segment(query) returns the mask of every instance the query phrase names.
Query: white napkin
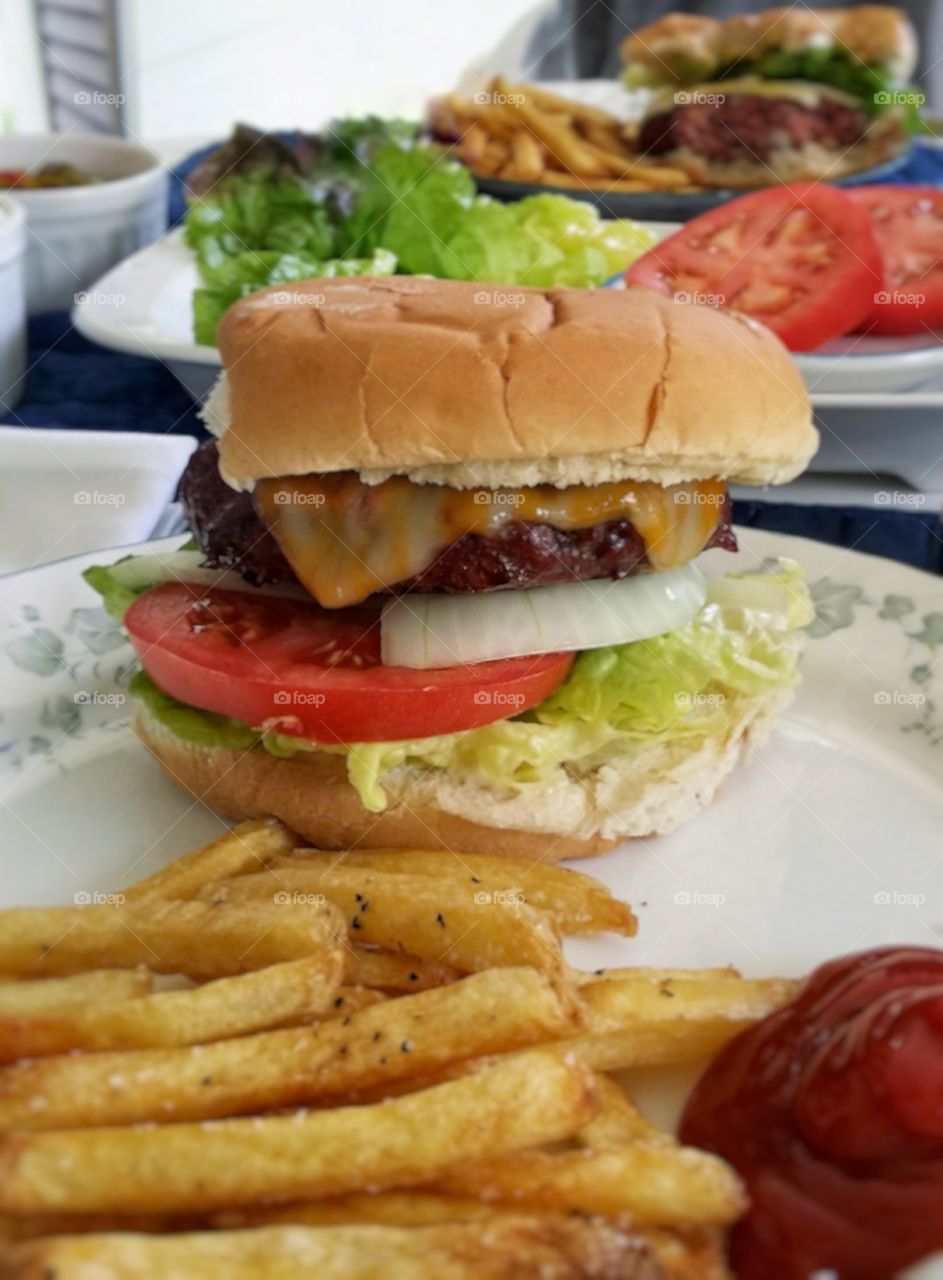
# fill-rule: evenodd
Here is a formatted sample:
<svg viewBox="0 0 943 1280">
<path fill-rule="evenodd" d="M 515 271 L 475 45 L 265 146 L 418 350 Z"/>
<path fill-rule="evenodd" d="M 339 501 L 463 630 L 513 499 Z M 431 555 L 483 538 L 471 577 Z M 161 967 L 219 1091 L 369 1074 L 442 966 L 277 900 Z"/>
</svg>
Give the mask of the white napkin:
<svg viewBox="0 0 943 1280">
<path fill-rule="evenodd" d="M 139 542 L 151 537 L 172 499 L 181 473 L 197 442 L 193 437 L 150 434 L 0 426 L 0 574 L 25 569 L 81 553 Z"/>
</svg>

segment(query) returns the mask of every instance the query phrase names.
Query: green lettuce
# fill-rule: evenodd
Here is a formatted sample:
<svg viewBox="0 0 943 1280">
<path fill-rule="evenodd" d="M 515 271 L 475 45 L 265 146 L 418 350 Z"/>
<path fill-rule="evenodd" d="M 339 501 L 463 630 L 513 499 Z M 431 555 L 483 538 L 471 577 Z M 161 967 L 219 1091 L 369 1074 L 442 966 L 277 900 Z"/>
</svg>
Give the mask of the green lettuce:
<svg viewBox="0 0 943 1280">
<path fill-rule="evenodd" d="M 605 221 L 591 204 L 547 193 L 507 204 L 477 194 L 473 175 L 438 145 L 415 140 L 415 126 L 368 118 L 336 122 L 322 137 L 308 172 L 273 171 L 269 159 L 257 171 L 240 167 L 191 204 L 185 217 L 184 238 L 195 254 L 201 284 L 194 294 L 194 332 L 199 343 L 212 344 L 222 312 L 234 301 L 268 285 L 330 275 L 404 273 L 514 285 L 594 287 L 623 271 L 655 242 L 652 233 L 629 221 Z"/>
<path fill-rule="evenodd" d="M 706 605 L 689 624 L 664 636 L 580 653 L 563 685 L 536 708 L 512 718 L 466 732 L 412 740 L 325 747 L 284 735 L 265 734 L 237 721 L 184 705 L 162 693 L 143 673 L 135 677 L 130 692 L 144 700 L 153 715 L 180 737 L 203 745 L 260 746 L 281 757 L 317 750 L 346 755 L 347 773 L 367 809 L 379 813 L 387 804 L 383 778 L 401 763 L 445 769 L 512 791 L 550 787 L 565 768 L 570 774 L 588 774 L 601 764 L 652 744 L 722 736 L 739 714 L 743 699 L 797 684 L 802 628 L 813 620 L 813 609 L 800 567 L 786 560 L 766 572 L 731 574 L 710 583 Z M 87 570 L 86 577 L 111 603 L 119 599 L 105 569 Z"/>
</svg>

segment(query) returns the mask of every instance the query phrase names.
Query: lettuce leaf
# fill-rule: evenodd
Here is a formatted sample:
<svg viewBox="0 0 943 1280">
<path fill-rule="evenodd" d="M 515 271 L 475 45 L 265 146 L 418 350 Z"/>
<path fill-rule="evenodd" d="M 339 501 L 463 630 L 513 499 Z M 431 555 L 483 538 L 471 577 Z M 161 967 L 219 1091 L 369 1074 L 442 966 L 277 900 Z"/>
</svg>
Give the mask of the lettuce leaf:
<svg viewBox="0 0 943 1280">
<path fill-rule="evenodd" d="M 191 204 L 185 219 L 185 241 L 195 252 L 202 286 L 194 292 L 194 331 L 198 342 L 212 345 L 221 315 L 232 302 L 270 284 L 341 274 L 386 274 L 393 271 L 502 284 L 596 286 L 624 270 L 654 243 L 653 234 L 630 221 L 604 221 L 593 205 L 549 193 L 506 204 L 478 194 L 472 174 L 438 145 L 415 141 L 415 126 L 369 118 L 337 122 L 323 136 L 312 167 L 305 174 L 273 171 L 270 162 L 256 170 L 239 169 Z"/>
<path fill-rule="evenodd" d="M 657 638 L 581 653 L 563 686 L 537 707 L 517 717 L 467 732 L 413 740 L 326 747 L 283 735 L 266 735 L 237 721 L 197 710 L 166 696 L 143 674 L 136 676 L 130 692 L 144 699 L 154 716 L 182 738 L 205 745 L 261 745 L 280 757 L 318 750 L 346 756 L 348 775 L 368 810 L 381 812 L 387 803 L 383 782 L 389 771 L 404 763 L 451 770 L 508 790 L 550 787 L 563 768 L 572 774 L 588 773 L 607 761 L 632 754 L 646 744 L 721 736 L 739 713 L 740 700 L 797 684 L 802 630 L 815 616 L 802 571 L 793 561 L 781 561 L 767 572 L 731 574 L 711 582 L 706 606 L 687 626 Z M 88 570 L 97 589 L 110 587 L 103 573 Z"/>
</svg>

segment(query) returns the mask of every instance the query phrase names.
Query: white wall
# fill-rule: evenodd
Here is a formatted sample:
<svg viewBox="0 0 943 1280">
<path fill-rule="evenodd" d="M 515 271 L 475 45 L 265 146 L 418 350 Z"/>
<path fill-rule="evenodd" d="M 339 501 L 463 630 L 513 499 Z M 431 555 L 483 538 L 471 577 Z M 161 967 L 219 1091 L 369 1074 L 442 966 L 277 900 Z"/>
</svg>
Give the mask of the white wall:
<svg viewBox="0 0 943 1280">
<path fill-rule="evenodd" d="M 0 132 L 20 132 L 41 131 L 46 129 L 48 121 L 45 98 L 42 85 L 38 41 L 35 34 L 31 0 L 0 0 Z"/>
<path fill-rule="evenodd" d="M 121 0 L 120 16 L 125 57 L 129 129 L 147 139 L 224 136 L 237 119 L 268 127 L 316 126 L 334 114 L 372 112 L 419 116 L 429 95 L 454 87 L 469 63 L 491 50 L 526 13 L 541 8 L 537 0 Z"/>
</svg>

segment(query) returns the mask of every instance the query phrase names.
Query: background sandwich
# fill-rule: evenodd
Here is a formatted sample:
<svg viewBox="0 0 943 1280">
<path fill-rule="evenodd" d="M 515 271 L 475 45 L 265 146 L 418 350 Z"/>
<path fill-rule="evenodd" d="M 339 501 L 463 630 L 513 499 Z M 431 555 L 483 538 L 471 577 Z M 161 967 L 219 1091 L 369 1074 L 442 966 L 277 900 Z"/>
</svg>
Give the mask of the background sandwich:
<svg viewBox="0 0 943 1280">
<path fill-rule="evenodd" d="M 311 281 L 254 295 L 228 310 L 218 335 L 226 371 L 206 410 L 217 440 L 202 447 L 189 466 L 182 491 L 199 548 L 90 570 L 87 577 L 124 621 L 139 654 L 137 732 L 171 774 L 218 811 L 234 817 L 273 814 L 320 847 L 437 845 L 559 858 L 596 852 L 629 837 L 668 831 L 698 811 L 790 696 L 808 600 L 797 568 L 706 583 L 693 561 L 708 546 L 735 548 L 725 481 L 779 484 L 804 469 L 818 442 L 804 387 L 785 350 L 766 329 L 734 314 L 678 304 L 645 290 L 495 290 L 464 282 L 397 277 Z"/>
<path fill-rule="evenodd" d="M 639 128 L 639 149 L 683 166 L 701 183 L 718 186 L 753 186 L 807 179 L 834 178 L 878 165 L 900 152 L 909 142 L 921 96 L 906 87 L 916 63 L 916 34 L 902 11 L 893 7 L 868 5 L 839 10 L 812 10 L 799 5 L 721 19 L 673 13 L 633 33 L 621 46 L 628 84 L 656 89 Z"/>
</svg>

